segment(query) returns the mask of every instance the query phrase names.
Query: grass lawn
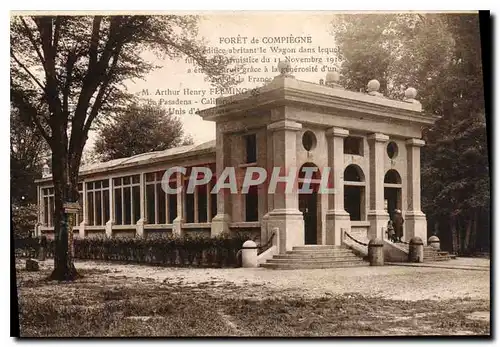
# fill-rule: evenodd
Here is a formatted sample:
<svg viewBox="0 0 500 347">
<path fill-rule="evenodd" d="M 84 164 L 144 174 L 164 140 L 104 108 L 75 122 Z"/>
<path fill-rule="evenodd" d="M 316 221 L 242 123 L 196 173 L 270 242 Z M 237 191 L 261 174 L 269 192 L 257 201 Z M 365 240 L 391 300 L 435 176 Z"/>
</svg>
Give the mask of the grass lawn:
<svg viewBox="0 0 500 347">
<path fill-rule="evenodd" d="M 256 297 L 243 296 L 248 287 L 222 281 L 209 281 L 190 286 L 178 280 L 161 282 L 146 278 L 132 278 L 118 275 L 108 270 L 78 270 L 86 277 L 73 283 L 48 282 L 49 268 L 35 273 L 17 269 L 17 279 L 21 337 L 55 336 L 207 336 L 331 336 L 388 335 L 490 335 L 490 319 L 484 319 L 490 310 L 490 301 L 467 298 L 444 300 L 401 301 L 364 296 L 355 293 L 309 298 L 296 295 L 268 296 L 264 285 L 252 284 L 252 290 L 263 294 Z M 241 298 L 224 298 L 224 291 L 242 292 Z"/>
</svg>

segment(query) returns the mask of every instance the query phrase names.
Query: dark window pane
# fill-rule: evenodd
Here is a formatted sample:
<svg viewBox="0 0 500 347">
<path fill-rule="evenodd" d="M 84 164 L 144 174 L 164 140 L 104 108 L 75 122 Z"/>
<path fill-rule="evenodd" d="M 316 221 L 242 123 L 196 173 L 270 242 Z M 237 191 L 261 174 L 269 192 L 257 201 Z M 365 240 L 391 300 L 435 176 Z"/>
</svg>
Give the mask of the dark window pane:
<svg viewBox="0 0 500 347">
<path fill-rule="evenodd" d="M 167 223 L 166 222 L 166 211 L 165 193 L 162 188 L 160 184 L 156 184 L 157 195 L 158 201 L 158 223 L 163 224 Z"/>
<path fill-rule="evenodd" d="M 150 182 L 155 181 L 155 173 L 147 173 L 146 172 L 145 177 L 146 182 Z"/>
<path fill-rule="evenodd" d="M 121 186 L 122 181 L 121 178 L 114 178 L 113 181 L 113 185 L 116 186 Z"/>
<path fill-rule="evenodd" d="M 115 222 L 117 225 L 121 225 L 123 224 L 122 219 L 122 203 L 121 188 L 117 189 L 115 189 L 115 198 L 114 202 L 115 208 Z"/>
<path fill-rule="evenodd" d="M 92 190 L 93 188 L 93 182 L 90 182 L 86 183 L 87 190 Z"/>
<path fill-rule="evenodd" d="M 83 184 L 82 183 L 78 183 L 78 190 L 81 191 L 83 190 Z"/>
<path fill-rule="evenodd" d="M 344 153 L 346 154 L 359 155 L 363 155 L 362 153 L 363 143 L 363 139 L 358 137 L 353 137 L 349 136 L 344 139 Z"/>
<path fill-rule="evenodd" d="M 46 225 L 46 227 L 49 223 L 49 198 L 47 197 L 45 197 L 43 198 L 44 202 L 44 225 Z"/>
<path fill-rule="evenodd" d="M 87 212 L 88 220 L 88 225 L 94 226 L 94 207 L 93 192 L 88 192 L 87 195 L 87 200 L 88 214 Z"/>
<path fill-rule="evenodd" d="M 146 206 L 147 212 L 146 216 L 147 220 L 147 224 L 155 224 L 155 206 L 154 189 L 154 185 L 146 185 Z"/>
<path fill-rule="evenodd" d="M 124 198 L 123 196 L 124 202 L 124 209 L 125 207 L 124 215 L 125 221 L 124 219 L 124 224 L 126 225 L 130 225 L 132 221 L 132 217 L 131 212 L 132 214 L 131 207 L 132 209 L 131 202 L 131 192 L 129 187 L 124 189 Z"/>
<path fill-rule="evenodd" d="M 78 202 L 79 202 L 80 208 L 78 212 L 78 224 L 80 224 L 83 220 L 83 194 L 82 192 L 78 192 L 80 193 L 80 198 Z"/>
<path fill-rule="evenodd" d="M 94 185 L 95 189 L 100 189 L 102 185 L 102 181 L 97 181 L 93 183 L 95 184 Z"/>
<path fill-rule="evenodd" d="M 197 205 L 198 203 L 198 222 L 203 223 L 203 222 L 207 222 L 207 199 L 206 186 L 197 186 L 198 196 Z"/>
<path fill-rule="evenodd" d="M 107 178 L 106 180 L 102 180 L 102 186 L 103 188 L 107 188 L 109 185 L 109 181 Z"/>
<path fill-rule="evenodd" d="M 194 223 L 194 194 L 186 194 L 186 212 L 185 210 L 186 216 L 186 223 Z"/>
<path fill-rule="evenodd" d="M 52 197 L 49 197 L 49 214 L 48 225 L 53 227 L 54 223 L 55 203 L 54 197 L 55 196 L 50 196 Z"/>
<path fill-rule="evenodd" d="M 133 215 L 134 217 L 132 221 L 132 224 L 136 224 L 137 222 L 140 218 L 140 186 L 136 186 L 132 188 L 133 198 Z"/>
<path fill-rule="evenodd" d="M 110 218 L 109 199 L 109 190 L 104 190 L 103 193 L 103 203 L 104 217 L 103 224 L 107 223 L 107 220 L 108 222 Z"/>
<path fill-rule="evenodd" d="M 245 195 L 246 209 L 246 221 L 258 221 L 258 200 L 257 187 L 253 186 L 249 188 L 249 193 Z"/>
<path fill-rule="evenodd" d="M 95 194 L 96 212 L 96 225 L 102 225 L 103 223 L 102 218 L 101 199 L 101 192 L 96 192 Z"/>
<path fill-rule="evenodd" d="M 123 184 L 125 185 L 130 184 L 130 176 L 125 176 L 127 177 L 123 177 Z"/>
<path fill-rule="evenodd" d="M 173 221 L 177 216 L 177 195 L 175 194 L 168 194 L 169 204 L 169 212 L 168 210 L 169 218 L 168 223 L 173 223 Z"/>
<path fill-rule="evenodd" d="M 257 157 L 256 142 L 256 134 L 253 134 L 245 136 L 246 148 L 246 162 L 248 163 L 252 163 L 256 162 Z"/>
<path fill-rule="evenodd" d="M 133 176 L 132 177 L 132 183 L 140 183 L 140 175 L 135 175 Z"/>
<path fill-rule="evenodd" d="M 210 194 L 211 200 L 211 216 L 212 218 L 216 216 L 217 212 L 217 194 Z"/>
<path fill-rule="evenodd" d="M 357 221 L 361 221 L 361 201 L 362 187 L 350 186 L 344 186 L 344 203 L 345 209 L 350 215 L 350 220 Z"/>
</svg>

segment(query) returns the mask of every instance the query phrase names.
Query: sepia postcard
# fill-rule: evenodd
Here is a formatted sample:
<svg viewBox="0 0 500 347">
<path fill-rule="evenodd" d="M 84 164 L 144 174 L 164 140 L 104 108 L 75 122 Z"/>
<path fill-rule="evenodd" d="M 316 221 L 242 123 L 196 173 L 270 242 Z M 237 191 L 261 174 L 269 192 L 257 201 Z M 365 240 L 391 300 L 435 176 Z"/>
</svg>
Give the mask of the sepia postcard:
<svg viewBox="0 0 500 347">
<path fill-rule="evenodd" d="M 13 293 L 11 337 L 372 337 L 471 336 L 491 339 L 491 207 L 488 128 L 492 119 L 489 96 L 490 15 L 488 11 L 450 12 L 221 11 L 147 13 L 10 12 L 10 171 L 12 288 Z"/>
</svg>

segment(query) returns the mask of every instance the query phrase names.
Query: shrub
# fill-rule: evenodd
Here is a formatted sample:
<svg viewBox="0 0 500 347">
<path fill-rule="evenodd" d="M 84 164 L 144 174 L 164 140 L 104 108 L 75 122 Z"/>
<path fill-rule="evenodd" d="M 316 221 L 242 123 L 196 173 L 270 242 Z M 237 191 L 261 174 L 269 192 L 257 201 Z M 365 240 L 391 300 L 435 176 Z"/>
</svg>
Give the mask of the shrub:
<svg viewBox="0 0 500 347">
<path fill-rule="evenodd" d="M 211 238 L 197 236 L 181 237 L 157 237 L 145 239 L 141 238 L 110 238 L 106 237 L 94 238 L 74 239 L 74 258 L 79 259 L 117 261 L 132 263 L 168 266 L 224 267 L 235 267 L 240 266 L 238 252 L 249 237 L 243 234 L 238 234 L 231 236 L 225 234 Z M 36 253 L 39 249 L 39 240 L 35 238 L 16 239 L 15 247 L 24 254 L 29 250 Z M 46 253 L 47 257 L 54 257 L 54 240 L 47 240 Z"/>
</svg>

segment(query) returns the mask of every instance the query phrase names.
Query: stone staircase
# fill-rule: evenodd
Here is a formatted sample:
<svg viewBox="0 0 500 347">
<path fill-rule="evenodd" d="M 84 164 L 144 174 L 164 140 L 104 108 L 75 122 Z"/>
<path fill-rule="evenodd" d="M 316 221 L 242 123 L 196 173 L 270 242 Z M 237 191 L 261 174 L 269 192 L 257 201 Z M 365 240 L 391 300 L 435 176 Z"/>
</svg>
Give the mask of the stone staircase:
<svg viewBox="0 0 500 347">
<path fill-rule="evenodd" d="M 369 265 L 369 263 L 361 258 L 355 255 L 353 251 L 344 246 L 322 245 L 306 245 L 302 246 L 293 247 L 293 250 L 283 254 L 275 255 L 260 266 L 271 269 L 308 269 L 331 268 L 356 267 Z"/>
<path fill-rule="evenodd" d="M 446 251 L 441 251 L 434 248 L 430 246 L 424 246 L 424 262 L 444 261 L 454 259 L 457 257 L 455 255 L 451 255 Z M 409 245 L 407 244 L 399 243 L 394 244 L 401 249 L 404 249 L 408 254 L 409 250 Z"/>
</svg>

